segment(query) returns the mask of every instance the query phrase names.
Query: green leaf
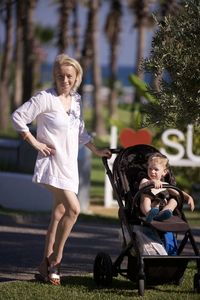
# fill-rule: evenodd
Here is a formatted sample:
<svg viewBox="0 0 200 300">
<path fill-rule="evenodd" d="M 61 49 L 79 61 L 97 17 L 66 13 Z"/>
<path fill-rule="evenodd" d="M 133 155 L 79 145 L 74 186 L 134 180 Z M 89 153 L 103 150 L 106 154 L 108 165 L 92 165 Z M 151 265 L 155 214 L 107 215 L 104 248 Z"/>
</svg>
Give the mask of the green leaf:
<svg viewBox="0 0 200 300">
<path fill-rule="evenodd" d="M 129 79 L 131 83 L 135 86 L 135 88 L 139 91 L 140 95 L 147 99 L 149 102 L 154 103 L 156 100 L 156 98 L 152 95 L 151 94 L 148 90 L 147 84 L 143 81 L 137 76 L 133 74 L 131 74 L 130 76 L 129 74 Z"/>
</svg>

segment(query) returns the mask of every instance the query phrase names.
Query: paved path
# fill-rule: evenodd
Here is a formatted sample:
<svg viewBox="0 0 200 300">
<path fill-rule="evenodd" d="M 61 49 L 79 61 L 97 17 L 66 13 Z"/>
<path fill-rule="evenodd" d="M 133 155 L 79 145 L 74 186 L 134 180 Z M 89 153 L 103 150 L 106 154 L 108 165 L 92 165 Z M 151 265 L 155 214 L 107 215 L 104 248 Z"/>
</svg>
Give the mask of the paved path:
<svg viewBox="0 0 200 300">
<path fill-rule="evenodd" d="M 2 225 L 0 223 L 0 281 L 13 280 L 33 279 L 38 265 L 42 256 L 47 224 L 40 225 L 22 224 L 14 224 L 6 225 L 5 220 Z M 110 224 L 103 224 L 78 221 L 72 232 L 65 248 L 62 269 L 62 274 L 65 275 L 81 274 L 85 272 L 93 272 L 93 264 L 96 254 L 100 251 L 104 251 L 110 254 L 113 259 L 120 252 L 119 230 L 119 226 Z"/>
<path fill-rule="evenodd" d="M 27 222 L 26 224 L 19 224 L 20 220 L 15 223 L 4 220 L 0 217 L 0 282 L 11 280 L 29 280 L 33 279 L 37 266 L 40 262 L 43 250 L 46 228 L 48 223 L 44 220 L 42 225 L 35 224 Z M 120 227 L 116 224 L 100 223 L 78 221 L 74 228 L 72 233 L 65 248 L 62 269 L 62 275 L 69 275 L 82 274 L 86 272 L 92 273 L 93 269 L 93 264 L 96 254 L 100 251 L 108 252 L 113 260 L 119 255 L 121 249 L 119 237 L 119 231 Z M 197 244 L 200 250 L 200 229 L 195 229 L 193 231 Z"/>
</svg>

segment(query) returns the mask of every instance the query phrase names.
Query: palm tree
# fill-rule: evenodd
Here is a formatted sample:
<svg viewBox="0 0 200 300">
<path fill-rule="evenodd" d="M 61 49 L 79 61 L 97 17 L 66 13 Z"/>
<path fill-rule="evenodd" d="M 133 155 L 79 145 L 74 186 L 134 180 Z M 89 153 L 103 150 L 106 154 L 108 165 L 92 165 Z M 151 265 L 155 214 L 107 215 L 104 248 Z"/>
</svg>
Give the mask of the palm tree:
<svg viewBox="0 0 200 300">
<path fill-rule="evenodd" d="M 26 12 L 24 22 L 24 64 L 23 83 L 24 81 L 23 88 L 23 101 L 27 101 L 31 96 L 35 87 L 33 86 L 34 70 L 34 61 L 36 58 L 34 53 L 35 45 L 35 30 L 34 17 L 34 13 L 36 6 L 38 0 L 29 0 L 25 1 L 25 8 Z"/>
<path fill-rule="evenodd" d="M 22 102 L 23 81 L 23 31 L 23 27 L 25 16 L 25 8 L 24 1 L 22 0 L 18 0 L 16 4 L 16 35 L 15 56 L 15 70 L 14 83 L 14 87 L 12 103 L 12 108 L 13 110 L 17 108 Z"/>
<path fill-rule="evenodd" d="M 24 54 L 26 58 L 27 53 L 24 53 L 24 35 L 25 29 L 27 25 L 26 14 L 26 5 L 24 0 L 18 0 L 16 4 L 16 34 L 15 57 L 14 80 L 14 86 L 12 104 L 12 110 L 19 106 L 22 102 L 27 100 L 27 98 L 22 98 L 22 94 L 23 88 L 26 83 L 22 78 L 26 78 L 27 74 L 24 74 Z M 41 64 L 47 55 L 42 47 L 43 44 L 48 44 L 52 40 L 53 36 L 53 30 L 50 26 L 46 27 L 38 25 L 34 26 L 34 36 L 33 49 L 31 49 L 32 61 L 31 66 L 32 82 L 30 83 L 31 91 L 27 91 L 28 94 L 34 93 L 39 88 L 41 84 L 41 80 L 40 76 L 41 72 Z"/>
<path fill-rule="evenodd" d="M 71 13 L 74 6 L 74 5 L 73 1 L 67 0 L 59 0 L 59 5 L 60 3 L 59 10 L 59 16 L 58 33 L 58 43 L 57 41 L 58 49 L 59 53 L 64 53 L 66 50 L 68 46 L 69 42 L 69 25 L 68 27 L 69 22 L 69 18 Z"/>
<path fill-rule="evenodd" d="M 8 126 L 9 114 L 9 88 L 10 68 L 12 60 L 12 51 L 13 47 L 12 43 L 13 43 L 12 39 L 13 35 L 13 29 L 12 8 L 13 0 L 6 0 L 2 3 L 4 6 L 1 10 L 1 15 L 3 20 L 5 24 L 5 42 L 3 51 L 1 68 L 0 79 L 0 127 L 1 129 L 6 130 Z"/>
<path fill-rule="evenodd" d="M 133 11 L 135 19 L 134 25 L 137 29 L 136 54 L 136 69 L 135 73 L 139 78 L 143 80 L 144 75 L 144 71 L 141 67 L 141 63 L 142 59 L 144 56 L 145 42 L 145 38 L 146 28 L 153 25 L 153 18 L 150 12 L 150 5 L 156 0 L 128 0 L 128 4 L 131 10 Z M 135 101 L 140 103 L 140 98 L 138 94 L 136 93 Z"/>
<path fill-rule="evenodd" d="M 33 81 L 34 91 L 41 87 L 41 66 L 46 57 L 46 53 L 43 47 L 43 45 L 49 45 L 52 40 L 54 36 L 54 31 L 52 27 L 48 26 L 42 26 L 39 24 L 38 23 L 35 27 L 35 37 L 34 54 L 35 58 L 33 68 Z"/>
<path fill-rule="evenodd" d="M 73 16 L 72 33 L 72 41 L 74 49 L 74 57 L 79 61 L 80 61 L 81 55 L 81 50 L 79 40 L 80 33 L 80 29 L 78 19 L 78 2 L 79 1 L 75 0 L 73 2 L 74 5 L 73 10 Z"/>
<path fill-rule="evenodd" d="M 90 6 L 89 5 L 89 0 L 88 3 L 88 9 L 87 18 L 87 22 L 85 30 L 83 45 L 81 53 L 81 65 L 83 69 L 83 75 L 85 76 L 87 70 L 91 64 L 93 56 L 92 37 L 92 33 L 91 29 L 93 25 L 92 18 L 93 17 L 92 15 L 93 13 Z M 81 94 L 83 90 L 83 83 L 80 88 Z"/>
<path fill-rule="evenodd" d="M 117 93 L 116 89 L 117 73 L 117 60 L 120 42 L 121 21 L 122 13 L 122 7 L 121 0 L 115 0 L 111 2 L 111 8 L 106 20 L 105 31 L 109 42 L 110 48 L 110 73 L 111 71 L 110 78 L 110 86 L 109 107 L 109 115 L 112 119 L 115 116 L 117 108 Z"/>
<path fill-rule="evenodd" d="M 99 50 L 100 50 L 98 42 L 99 42 L 98 29 L 99 21 L 98 16 L 99 18 L 99 14 L 100 0 L 91 0 L 90 2 L 90 6 L 92 18 L 91 23 L 91 37 L 93 53 L 93 59 L 92 68 L 94 85 L 93 96 L 93 105 L 94 109 L 93 122 L 93 127 L 95 131 L 97 137 L 99 137 L 106 134 L 106 130 L 103 116 L 102 111 L 101 90 L 102 83 L 101 70 L 99 58 L 100 56 Z"/>
<path fill-rule="evenodd" d="M 106 132 L 103 115 L 102 115 L 101 92 L 101 87 L 102 83 L 100 63 L 99 61 L 98 28 L 98 15 L 100 4 L 100 0 L 88 0 L 87 2 L 88 10 L 87 25 L 86 25 L 84 42 L 81 53 L 81 63 L 83 70 L 83 74 L 87 74 L 86 73 L 91 65 L 92 69 L 93 87 L 93 112 L 92 129 L 98 137 L 105 134 Z M 83 83 L 80 88 L 80 93 L 83 93 Z"/>
</svg>

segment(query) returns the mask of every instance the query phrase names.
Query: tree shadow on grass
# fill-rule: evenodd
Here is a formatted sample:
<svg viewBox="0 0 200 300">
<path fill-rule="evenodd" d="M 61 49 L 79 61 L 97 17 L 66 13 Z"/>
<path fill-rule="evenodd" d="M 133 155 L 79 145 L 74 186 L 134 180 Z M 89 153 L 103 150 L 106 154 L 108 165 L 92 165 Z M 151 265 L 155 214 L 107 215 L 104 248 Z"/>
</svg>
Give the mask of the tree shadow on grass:
<svg viewBox="0 0 200 300">
<path fill-rule="evenodd" d="M 100 293 L 98 294 L 105 293 L 113 293 L 116 295 L 120 295 L 125 297 L 138 296 L 138 291 L 136 285 L 132 282 L 128 280 L 118 279 L 119 278 L 114 278 L 112 284 L 109 286 L 98 286 L 94 281 L 92 277 L 92 275 L 86 276 L 80 276 L 77 275 L 73 276 L 66 276 L 62 278 L 62 285 L 68 287 L 73 287 L 81 286 L 85 289 L 87 293 Z"/>
</svg>

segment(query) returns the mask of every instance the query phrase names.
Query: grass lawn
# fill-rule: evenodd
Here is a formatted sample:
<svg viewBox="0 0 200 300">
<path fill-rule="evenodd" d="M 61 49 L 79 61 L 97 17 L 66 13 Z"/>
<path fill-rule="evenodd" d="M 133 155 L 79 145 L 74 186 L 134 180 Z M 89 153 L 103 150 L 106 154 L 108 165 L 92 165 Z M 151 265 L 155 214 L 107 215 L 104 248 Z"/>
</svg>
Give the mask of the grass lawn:
<svg viewBox="0 0 200 300">
<path fill-rule="evenodd" d="M 90 196 L 92 203 L 103 204 L 104 192 L 104 187 L 105 173 L 105 169 L 102 162 L 101 158 L 95 157 L 97 156 L 92 156 L 91 167 L 91 181 Z"/>
<path fill-rule="evenodd" d="M 195 266 L 192 262 L 188 267 L 184 275 L 184 280 L 180 286 L 174 285 L 162 285 L 146 288 L 144 296 L 142 298 L 138 296 L 138 291 L 135 283 L 120 276 L 113 279 L 113 284 L 109 287 L 97 287 L 94 282 L 91 274 L 63 277 L 63 284 L 61 287 L 49 286 L 51 285 L 37 283 L 33 281 L 21 281 L 1 283 L 0 294 L 0 299 L 5 300 L 34 299 L 49 300 L 53 299 L 58 300 L 70 299 L 69 300 L 77 299 L 86 300 L 92 299 L 97 300 L 99 299 L 104 300 L 108 300 L 110 299 L 115 300 L 143 299 L 162 300 L 166 299 L 175 300 L 179 299 L 190 300 L 200 299 L 200 294 L 193 293 L 193 276 L 196 271 Z"/>
</svg>

